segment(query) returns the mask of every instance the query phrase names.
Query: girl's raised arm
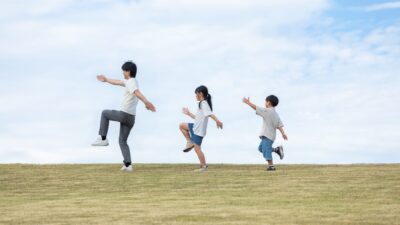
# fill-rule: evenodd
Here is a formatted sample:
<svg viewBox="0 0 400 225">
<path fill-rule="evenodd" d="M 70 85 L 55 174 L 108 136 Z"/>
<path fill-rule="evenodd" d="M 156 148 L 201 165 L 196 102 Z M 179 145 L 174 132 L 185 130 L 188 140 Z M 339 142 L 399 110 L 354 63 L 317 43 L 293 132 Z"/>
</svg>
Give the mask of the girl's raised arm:
<svg viewBox="0 0 400 225">
<path fill-rule="evenodd" d="M 182 113 L 186 115 L 187 115 L 193 119 L 195 119 L 195 115 L 193 114 L 189 111 L 188 107 L 184 107 L 182 110 Z"/>
</svg>

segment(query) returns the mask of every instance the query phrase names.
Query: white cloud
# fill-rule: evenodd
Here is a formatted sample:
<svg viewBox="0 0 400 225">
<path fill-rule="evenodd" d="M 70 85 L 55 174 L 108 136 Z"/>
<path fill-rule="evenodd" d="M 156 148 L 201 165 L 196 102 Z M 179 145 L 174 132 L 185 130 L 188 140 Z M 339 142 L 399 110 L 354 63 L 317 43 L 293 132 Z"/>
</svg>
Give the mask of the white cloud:
<svg viewBox="0 0 400 225">
<path fill-rule="evenodd" d="M 370 5 L 366 7 L 366 11 L 373 11 L 384 10 L 395 9 L 399 9 L 400 7 L 400 1 L 394 1 L 390 2 L 387 2 L 375 4 Z"/>
<path fill-rule="evenodd" d="M 204 147 L 209 162 L 240 163 L 259 163 L 264 162 L 256 149 L 261 122 L 252 111 L 240 102 L 242 96 L 250 96 L 258 104 L 262 104 L 267 94 L 276 93 L 282 101 L 278 108 L 291 140 L 284 144 L 287 151 L 286 163 L 385 162 L 399 161 L 400 156 L 395 151 L 399 146 L 393 134 L 397 133 L 400 123 L 398 119 L 399 83 L 399 26 L 378 27 L 367 34 L 355 31 L 318 35 L 309 32 L 309 26 L 319 22 L 322 14 L 330 5 L 325 1 L 228 1 L 191 1 L 175 1 L 97 2 L 96 7 L 77 8 L 77 0 L 38 10 L 27 19 L 21 14 L 9 15 L 0 32 L 0 57 L 9 63 L 1 70 L 0 105 L 7 106 L 0 109 L 0 124 L 1 162 L 120 162 L 120 154 L 117 142 L 117 125 L 112 123 L 110 130 L 111 147 L 97 151 L 87 147 L 97 133 L 100 112 L 104 108 L 119 108 L 122 89 L 95 82 L 94 74 L 104 73 L 113 77 L 121 77 L 119 68 L 124 60 L 133 59 L 139 66 L 138 78 L 141 89 L 158 107 L 157 114 L 148 113 L 139 105 L 137 122 L 129 140 L 135 162 L 198 162 L 194 154 L 184 155 L 180 151 L 183 140 L 177 128 L 179 122 L 188 121 L 180 112 L 181 106 L 188 106 L 194 111 L 196 107 L 193 91 L 196 86 L 206 83 L 214 97 L 215 113 L 226 123 L 223 131 L 217 130 L 211 120 Z M 322 26 L 330 26 L 333 22 Z"/>
</svg>

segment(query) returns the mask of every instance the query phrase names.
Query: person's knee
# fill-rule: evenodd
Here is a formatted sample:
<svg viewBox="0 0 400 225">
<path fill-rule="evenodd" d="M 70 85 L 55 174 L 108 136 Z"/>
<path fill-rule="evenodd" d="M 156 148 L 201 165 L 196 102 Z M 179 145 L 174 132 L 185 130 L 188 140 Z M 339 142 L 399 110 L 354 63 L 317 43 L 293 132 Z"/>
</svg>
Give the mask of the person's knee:
<svg viewBox="0 0 400 225">
<path fill-rule="evenodd" d="M 182 131 L 183 128 L 183 130 L 187 130 L 186 123 L 180 123 L 179 127 Z"/>
<path fill-rule="evenodd" d="M 103 117 L 104 116 L 108 114 L 110 110 L 103 110 L 102 113 Z"/>
<path fill-rule="evenodd" d="M 125 138 L 121 138 L 120 136 L 119 140 L 119 144 L 122 145 L 127 145 L 127 139 Z"/>
<path fill-rule="evenodd" d="M 200 146 L 196 144 L 195 143 L 195 147 L 194 148 L 196 152 L 202 152 L 201 147 L 202 146 Z"/>
</svg>

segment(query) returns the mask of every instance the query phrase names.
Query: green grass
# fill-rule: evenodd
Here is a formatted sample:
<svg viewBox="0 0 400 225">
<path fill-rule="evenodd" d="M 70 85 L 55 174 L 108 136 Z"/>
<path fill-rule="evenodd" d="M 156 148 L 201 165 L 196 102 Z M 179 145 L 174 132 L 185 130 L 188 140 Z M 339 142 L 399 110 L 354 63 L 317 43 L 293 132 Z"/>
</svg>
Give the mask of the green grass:
<svg viewBox="0 0 400 225">
<path fill-rule="evenodd" d="M 118 165 L 103 164 L 99 165 L 38 165 L 0 164 L 0 224 L 186 224 L 303 224 L 400 224 L 400 164 L 370 165 L 279 165 L 276 172 L 265 172 L 262 165 L 211 165 L 208 173 L 194 173 L 195 165 L 157 164 L 138 164 L 133 173 L 120 173 Z"/>
</svg>

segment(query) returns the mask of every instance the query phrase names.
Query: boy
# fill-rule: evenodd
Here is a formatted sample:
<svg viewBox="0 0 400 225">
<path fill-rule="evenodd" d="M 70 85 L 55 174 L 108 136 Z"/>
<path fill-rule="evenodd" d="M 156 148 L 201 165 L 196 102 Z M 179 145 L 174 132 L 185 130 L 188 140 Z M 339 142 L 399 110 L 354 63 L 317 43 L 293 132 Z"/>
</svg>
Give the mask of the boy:
<svg viewBox="0 0 400 225">
<path fill-rule="evenodd" d="M 121 110 L 103 110 L 102 112 L 98 139 L 91 146 L 108 146 L 109 144 L 107 136 L 109 125 L 109 121 L 116 121 L 120 123 L 119 143 L 124 160 L 124 164 L 120 171 L 129 172 L 133 170 L 131 163 L 130 149 L 127 143 L 127 140 L 131 130 L 135 122 L 136 109 L 139 99 L 145 104 L 146 109 L 155 112 L 156 110 L 153 104 L 147 100 L 143 94 L 139 91 L 137 82 L 135 78 L 136 77 L 137 67 L 133 62 L 129 61 L 122 65 L 124 80 L 112 79 L 107 78 L 105 75 L 98 75 L 97 80 L 115 85 L 124 87 L 124 95 Z"/>
<path fill-rule="evenodd" d="M 284 147 L 280 146 L 275 149 L 271 148 L 276 136 L 276 128 L 280 131 L 284 140 L 289 140 L 283 129 L 283 125 L 280 119 L 278 114 L 276 113 L 275 108 L 279 104 L 279 100 L 275 95 L 271 95 L 266 98 L 265 105 L 266 108 L 260 107 L 250 102 L 250 98 L 243 98 L 243 102 L 248 105 L 255 110 L 257 115 L 263 117 L 263 126 L 260 135 L 261 142 L 258 149 L 262 153 L 268 164 L 267 171 L 275 171 L 276 169 L 273 164 L 272 155 L 272 150 L 279 155 L 282 160 L 284 155 L 283 152 L 283 148 Z"/>
</svg>

